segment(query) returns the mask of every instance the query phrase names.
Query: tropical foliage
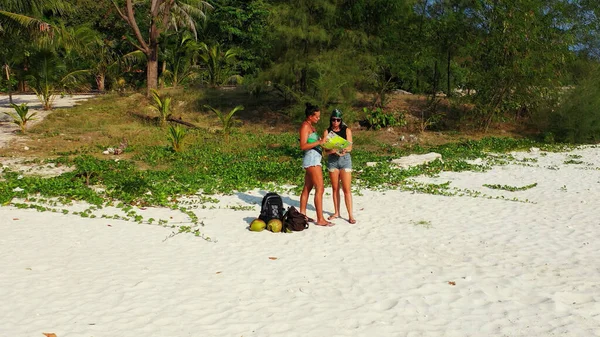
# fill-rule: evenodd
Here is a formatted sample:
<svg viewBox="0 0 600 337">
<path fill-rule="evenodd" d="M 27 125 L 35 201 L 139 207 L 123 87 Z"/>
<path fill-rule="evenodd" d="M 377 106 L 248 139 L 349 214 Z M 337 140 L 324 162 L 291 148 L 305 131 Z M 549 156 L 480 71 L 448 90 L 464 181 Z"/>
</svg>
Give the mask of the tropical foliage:
<svg viewBox="0 0 600 337">
<path fill-rule="evenodd" d="M 176 126 L 170 126 L 169 128 L 168 135 L 168 139 L 173 150 L 173 151 L 177 152 L 181 152 L 183 150 L 185 135 L 186 137 L 187 133 L 186 129 L 178 125 Z"/>
<path fill-rule="evenodd" d="M 151 106 L 154 111 L 158 112 L 161 125 L 165 125 L 167 121 L 171 114 L 171 106 L 172 98 L 168 96 L 161 96 L 157 90 L 153 89 L 151 91 L 153 102 Z"/>
<path fill-rule="evenodd" d="M 15 111 L 14 112 L 5 112 L 5 114 L 9 116 L 13 119 L 13 123 L 17 124 L 19 126 L 21 133 L 25 133 L 26 129 L 26 125 L 28 121 L 34 120 L 38 112 L 29 113 L 29 108 L 26 103 L 24 103 L 17 105 L 13 103 L 11 106 Z"/>
<path fill-rule="evenodd" d="M 228 112 L 224 112 L 218 109 L 212 107 L 208 105 L 205 105 L 205 107 L 211 110 L 218 117 L 222 124 L 223 129 L 223 133 L 228 134 L 230 131 L 235 121 L 233 117 L 236 112 L 244 109 L 244 107 L 240 105 L 237 106 L 232 109 Z"/>
<path fill-rule="evenodd" d="M 73 0 L 0 0 L 0 44 L 11 47 L 0 49 L 1 76 L 0 90 L 10 93 L 14 91 L 35 91 L 46 108 L 51 108 L 52 96 L 78 87 L 101 91 L 120 91 L 145 88 L 150 98 L 153 89 L 168 87 L 217 87 L 245 83 L 254 95 L 270 94 L 292 107 L 310 101 L 324 107 L 335 105 L 353 106 L 358 92 L 370 94 L 370 108 L 385 108 L 393 91 L 399 89 L 436 98 L 444 95 L 455 103 L 473 106 L 461 119 L 486 130 L 499 119 L 530 117 L 543 111 L 548 102 L 565 98 L 561 88 L 582 83 L 600 59 L 600 2 L 587 0 L 487 0 L 475 1 L 453 0 L 312 0 L 292 1 L 270 0 L 222 0 L 211 2 L 196 0 Z"/>
</svg>

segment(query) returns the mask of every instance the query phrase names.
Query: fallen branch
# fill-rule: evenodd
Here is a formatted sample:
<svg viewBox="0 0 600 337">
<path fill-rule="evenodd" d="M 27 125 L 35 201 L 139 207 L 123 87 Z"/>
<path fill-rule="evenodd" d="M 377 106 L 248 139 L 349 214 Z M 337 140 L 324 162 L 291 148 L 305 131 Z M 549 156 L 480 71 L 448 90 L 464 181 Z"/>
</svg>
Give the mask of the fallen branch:
<svg viewBox="0 0 600 337">
<path fill-rule="evenodd" d="M 169 121 L 174 122 L 180 124 L 193 128 L 197 129 L 198 128 L 197 126 L 193 124 L 182 120 L 181 117 L 178 119 L 177 119 L 173 117 L 170 117 L 166 120 Z"/>
<path fill-rule="evenodd" d="M 153 117 L 140 113 L 134 111 L 130 111 L 129 113 L 134 116 L 143 120 L 150 121 L 157 123 L 159 123 L 159 117 Z M 184 125 L 191 128 L 198 129 L 199 127 L 191 123 L 185 121 L 181 119 L 181 117 L 177 118 L 170 116 L 167 118 L 167 122 L 168 121 Z"/>
</svg>

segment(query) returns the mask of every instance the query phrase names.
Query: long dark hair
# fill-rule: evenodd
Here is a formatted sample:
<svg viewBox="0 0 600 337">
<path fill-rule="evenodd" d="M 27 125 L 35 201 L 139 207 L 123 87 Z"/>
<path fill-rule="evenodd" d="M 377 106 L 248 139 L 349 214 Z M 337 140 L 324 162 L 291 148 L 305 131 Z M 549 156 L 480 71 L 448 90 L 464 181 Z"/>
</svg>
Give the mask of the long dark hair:
<svg viewBox="0 0 600 337">
<path fill-rule="evenodd" d="M 344 131 L 342 130 L 347 129 L 347 125 L 343 122 L 343 119 L 340 123 L 340 131 Z M 329 125 L 329 126 L 327 130 L 329 131 L 333 131 L 333 125 L 331 120 L 330 118 Z"/>
<path fill-rule="evenodd" d="M 306 118 L 307 118 L 313 115 L 318 111 L 320 111 L 319 107 L 308 102 L 306 103 L 305 114 Z"/>
</svg>

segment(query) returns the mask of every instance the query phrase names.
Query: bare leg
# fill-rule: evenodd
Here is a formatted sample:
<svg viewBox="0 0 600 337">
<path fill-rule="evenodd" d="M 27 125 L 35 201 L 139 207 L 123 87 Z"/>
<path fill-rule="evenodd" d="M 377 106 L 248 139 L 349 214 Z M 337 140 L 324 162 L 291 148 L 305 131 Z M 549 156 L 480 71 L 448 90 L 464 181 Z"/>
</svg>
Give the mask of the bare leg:
<svg viewBox="0 0 600 337">
<path fill-rule="evenodd" d="M 349 219 L 350 224 L 356 223 L 353 214 L 353 206 L 351 190 L 351 177 L 352 173 L 348 171 L 342 170 L 340 174 L 342 189 L 344 194 L 345 204 L 348 211 Z"/>
<path fill-rule="evenodd" d="M 321 166 L 312 166 L 306 169 L 308 175 L 310 175 L 310 179 L 315 189 L 315 194 L 314 201 L 317 215 L 317 219 L 316 224 L 323 226 L 331 224 L 324 218 L 323 211 L 323 201 L 324 187 L 322 170 Z"/>
<path fill-rule="evenodd" d="M 309 168 L 305 170 L 304 186 L 301 194 L 300 201 L 300 213 L 307 215 L 306 214 L 308 199 L 309 195 L 314 185 L 312 181 L 311 176 L 309 173 Z"/>
<path fill-rule="evenodd" d="M 339 184 L 340 176 L 340 171 L 336 169 L 337 170 L 331 171 L 330 170 L 329 174 L 332 186 L 332 191 L 334 206 L 334 214 L 327 219 L 331 220 L 339 217 L 340 215 L 340 182 Z"/>
</svg>

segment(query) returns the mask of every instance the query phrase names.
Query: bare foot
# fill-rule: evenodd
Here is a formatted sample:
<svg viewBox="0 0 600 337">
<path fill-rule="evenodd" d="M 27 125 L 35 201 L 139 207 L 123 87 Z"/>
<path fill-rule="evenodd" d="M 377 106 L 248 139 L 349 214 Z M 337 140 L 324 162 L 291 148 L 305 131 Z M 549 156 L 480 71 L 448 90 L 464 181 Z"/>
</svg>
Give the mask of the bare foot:
<svg viewBox="0 0 600 337">
<path fill-rule="evenodd" d="M 351 218 L 347 221 L 351 224 L 356 224 L 356 220 L 353 218 Z"/>
<path fill-rule="evenodd" d="M 335 224 L 331 222 L 327 221 L 324 222 L 320 223 L 319 222 L 315 223 L 317 226 L 329 227 L 331 227 L 335 226 Z"/>
<path fill-rule="evenodd" d="M 327 218 L 329 219 L 327 220 L 331 220 L 336 219 L 339 217 L 339 214 L 333 214 Z"/>
</svg>

